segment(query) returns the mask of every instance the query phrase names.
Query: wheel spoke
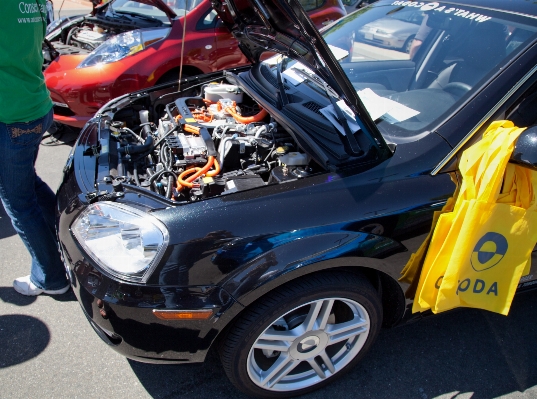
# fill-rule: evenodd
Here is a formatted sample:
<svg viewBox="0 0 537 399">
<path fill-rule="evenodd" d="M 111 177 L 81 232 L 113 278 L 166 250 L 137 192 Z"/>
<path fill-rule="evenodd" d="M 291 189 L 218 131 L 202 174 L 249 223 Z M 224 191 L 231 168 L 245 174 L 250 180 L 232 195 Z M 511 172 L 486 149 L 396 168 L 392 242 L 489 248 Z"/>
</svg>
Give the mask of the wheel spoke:
<svg viewBox="0 0 537 399">
<path fill-rule="evenodd" d="M 353 337 L 368 331 L 369 324 L 368 321 L 363 319 L 359 317 L 355 317 L 354 319 L 344 323 L 328 325 L 325 331 L 329 336 L 329 345 L 345 340 L 347 340 Z"/>
<path fill-rule="evenodd" d="M 290 345 L 288 344 L 284 341 L 275 341 L 259 339 L 254 343 L 253 348 L 271 351 L 287 352 L 289 348 Z"/>
<path fill-rule="evenodd" d="M 302 334 L 302 331 L 296 329 L 285 331 L 279 331 L 275 330 L 271 327 L 266 331 L 259 337 L 260 340 L 277 341 L 293 341 L 294 339 Z"/>
<path fill-rule="evenodd" d="M 329 371 L 330 371 L 333 375 L 336 371 L 335 367 L 330 357 L 326 352 L 326 350 L 319 354 L 319 355 L 323 361 Z"/>
<path fill-rule="evenodd" d="M 313 328 L 318 316 L 320 312 L 324 301 L 316 301 L 310 305 L 310 308 L 305 320 L 304 319 L 303 325 L 305 329 L 305 331 L 311 331 Z"/>
<path fill-rule="evenodd" d="M 261 385 L 271 389 L 275 385 L 283 378 L 289 374 L 300 362 L 300 361 L 294 359 L 290 356 L 286 354 L 282 354 L 276 361 L 264 374 L 267 374 L 261 380 Z"/>
<path fill-rule="evenodd" d="M 316 329 L 324 329 L 331 312 L 334 301 L 333 299 L 328 300 L 318 301 L 311 304 L 308 314 L 306 318 L 302 324 L 307 332 Z"/>
<path fill-rule="evenodd" d="M 315 359 L 308 359 L 308 362 L 312 368 L 317 374 L 320 378 L 325 379 L 326 377 L 326 375 L 324 371 L 320 365 L 319 365 Z"/>
<path fill-rule="evenodd" d="M 327 300 L 323 301 L 323 305 L 318 317 L 318 327 L 320 330 L 324 330 L 333 307 L 334 301 L 332 298 L 331 300 Z"/>
</svg>

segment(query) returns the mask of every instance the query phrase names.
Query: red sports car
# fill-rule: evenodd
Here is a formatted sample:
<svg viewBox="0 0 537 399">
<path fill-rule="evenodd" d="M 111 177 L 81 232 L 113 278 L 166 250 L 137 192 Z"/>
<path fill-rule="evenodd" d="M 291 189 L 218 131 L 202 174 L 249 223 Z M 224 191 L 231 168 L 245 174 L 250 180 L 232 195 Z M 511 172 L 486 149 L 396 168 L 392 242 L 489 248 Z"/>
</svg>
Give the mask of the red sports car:
<svg viewBox="0 0 537 399">
<path fill-rule="evenodd" d="M 114 0 L 96 8 L 88 15 L 60 20 L 49 26 L 47 38 L 60 54 L 44 71 L 46 83 L 54 103 L 54 121 L 67 125 L 80 128 L 108 101 L 123 94 L 150 87 L 163 82 L 179 79 L 179 72 L 182 67 L 182 77 L 191 76 L 247 64 L 250 62 L 239 49 L 237 41 L 220 21 L 209 0 Z M 319 29 L 346 14 L 341 0 L 301 0 L 302 5 Z"/>
</svg>

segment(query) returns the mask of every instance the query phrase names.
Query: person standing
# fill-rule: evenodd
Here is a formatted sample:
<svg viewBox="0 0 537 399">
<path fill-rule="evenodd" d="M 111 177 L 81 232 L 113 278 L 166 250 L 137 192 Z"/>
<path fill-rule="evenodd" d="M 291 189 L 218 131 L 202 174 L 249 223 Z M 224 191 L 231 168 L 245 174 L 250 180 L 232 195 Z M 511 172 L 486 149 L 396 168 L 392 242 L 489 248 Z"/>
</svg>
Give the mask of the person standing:
<svg viewBox="0 0 537 399">
<path fill-rule="evenodd" d="M 35 164 L 41 139 L 43 135 L 52 124 L 52 102 L 44 81 L 42 70 L 43 59 L 41 50 L 46 28 L 46 0 L 1 0 L 0 5 L 0 15 L 2 15 L 2 33 L 0 37 L 0 198 L 13 225 L 29 252 L 32 258 L 30 275 L 14 279 L 13 286 L 15 290 L 24 295 L 38 295 L 43 293 L 51 295 L 64 293 L 70 288 L 58 250 L 55 232 L 55 193 L 36 175 Z"/>
</svg>

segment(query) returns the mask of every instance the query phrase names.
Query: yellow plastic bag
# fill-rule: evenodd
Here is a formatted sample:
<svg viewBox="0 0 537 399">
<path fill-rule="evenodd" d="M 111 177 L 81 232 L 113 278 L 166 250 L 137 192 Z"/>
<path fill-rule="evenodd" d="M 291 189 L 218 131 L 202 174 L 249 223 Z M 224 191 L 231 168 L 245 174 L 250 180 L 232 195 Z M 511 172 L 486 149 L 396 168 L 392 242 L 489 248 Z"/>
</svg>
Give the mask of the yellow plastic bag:
<svg viewBox="0 0 537 399">
<path fill-rule="evenodd" d="M 413 306 L 414 312 L 430 309 L 435 313 L 458 307 L 474 307 L 507 314 L 518 283 L 523 273 L 529 272 L 529 257 L 537 239 L 537 216 L 534 189 L 537 189 L 537 172 L 508 163 L 515 141 L 524 129 L 516 128 L 509 120 L 492 123 L 485 133 L 482 140 L 466 150 L 463 154 L 459 167 L 463 180 L 453 211 L 441 214 L 434 229 L 421 272 Z"/>
<path fill-rule="evenodd" d="M 416 252 L 412 254 L 409 260 L 402 271 L 399 281 L 409 283 L 409 286 L 405 293 L 405 298 L 413 299 L 416 293 L 420 274 L 422 273 L 425 256 L 430 245 L 434 230 L 441 215 L 445 213 L 453 211 L 455 201 L 453 196 L 447 200 L 441 211 L 435 211 L 433 216 L 432 227 L 428 235 Z M 457 184 L 457 190 L 459 186 L 452 176 L 452 180 Z M 457 191 L 454 196 L 457 197 Z"/>
</svg>

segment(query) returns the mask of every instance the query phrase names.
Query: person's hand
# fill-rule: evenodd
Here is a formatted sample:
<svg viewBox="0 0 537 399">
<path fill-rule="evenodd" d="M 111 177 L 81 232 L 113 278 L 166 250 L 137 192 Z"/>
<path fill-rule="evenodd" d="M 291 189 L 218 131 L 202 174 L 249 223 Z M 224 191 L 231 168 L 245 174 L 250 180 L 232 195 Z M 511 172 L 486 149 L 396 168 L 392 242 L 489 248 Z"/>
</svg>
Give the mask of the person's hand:
<svg viewBox="0 0 537 399">
<path fill-rule="evenodd" d="M 422 44 L 422 41 L 418 39 L 414 39 L 411 45 L 409 52 L 410 59 L 412 60 L 417 52 L 419 48 Z"/>
</svg>

